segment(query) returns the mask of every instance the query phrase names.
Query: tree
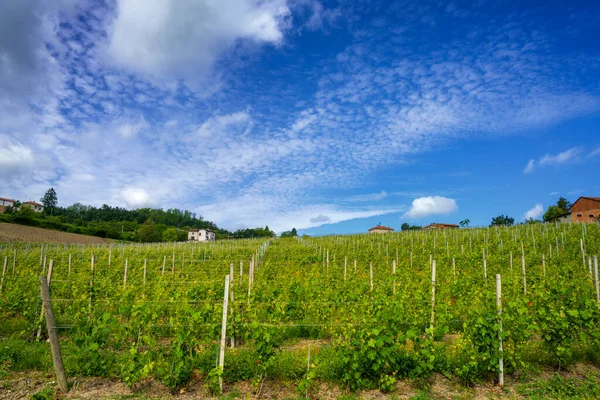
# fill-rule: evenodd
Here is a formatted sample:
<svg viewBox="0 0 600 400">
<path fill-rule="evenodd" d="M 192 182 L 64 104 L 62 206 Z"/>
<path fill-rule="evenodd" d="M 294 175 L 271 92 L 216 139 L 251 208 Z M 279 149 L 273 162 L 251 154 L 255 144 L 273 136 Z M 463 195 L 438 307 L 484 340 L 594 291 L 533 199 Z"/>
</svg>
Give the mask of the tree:
<svg viewBox="0 0 600 400">
<path fill-rule="evenodd" d="M 403 231 L 410 230 L 410 225 L 406 222 L 404 222 L 401 226 L 401 230 Z"/>
<path fill-rule="evenodd" d="M 468 227 L 470 225 L 470 221 L 467 217 L 467 219 L 465 219 L 461 221 L 460 222 L 460 226 L 463 227 Z"/>
<path fill-rule="evenodd" d="M 286 231 L 281 233 L 280 236 L 282 238 L 287 238 L 296 237 L 298 236 L 297 232 L 295 228 L 291 228 L 293 229 L 290 231 Z"/>
<path fill-rule="evenodd" d="M 162 236 L 162 241 L 165 242 L 174 242 L 178 241 L 178 233 L 176 228 L 168 228 L 163 231 Z"/>
<path fill-rule="evenodd" d="M 509 216 L 500 215 L 500 216 L 495 217 L 492 219 L 491 226 L 512 226 L 514 223 L 514 218 L 509 217 Z"/>
<path fill-rule="evenodd" d="M 57 196 L 56 192 L 53 187 L 47 190 L 47 191 L 44 195 L 40 200 L 44 206 L 45 210 L 50 210 L 51 215 L 53 211 L 57 206 L 58 202 L 57 201 Z"/>
<path fill-rule="evenodd" d="M 544 221 L 548 221 L 552 219 L 560 216 L 565 214 L 566 212 L 560 207 L 556 205 L 551 205 L 553 206 L 549 206 L 548 210 L 544 213 L 543 217 Z"/>
<path fill-rule="evenodd" d="M 564 214 L 568 213 L 570 208 L 571 208 L 571 204 L 566 198 L 562 197 L 561 196 L 557 202 L 557 206 L 563 211 L 563 215 Z"/>
</svg>

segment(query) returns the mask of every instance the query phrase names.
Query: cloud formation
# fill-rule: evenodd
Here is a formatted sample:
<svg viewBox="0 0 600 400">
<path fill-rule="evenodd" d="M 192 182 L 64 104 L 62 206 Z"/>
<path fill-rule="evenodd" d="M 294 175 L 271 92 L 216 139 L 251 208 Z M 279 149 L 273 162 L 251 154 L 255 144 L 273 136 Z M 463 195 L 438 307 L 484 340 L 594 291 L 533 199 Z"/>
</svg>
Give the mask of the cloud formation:
<svg viewBox="0 0 600 400">
<path fill-rule="evenodd" d="M 536 204 L 536 205 L 525 213 L 523 218 L 524 220 L 535 219 L 539 219 L 542 215 L 544 211 L 543 206 L 542 204 Z"/>
<path fill-rule="evenodd" d="M 540 165 L 554 165 L 566 163 L 572 161 L 579 155 L 581 150 L 577 146 L 570 149 L 559 153 L 555 155 L 547 154 L 540 159 Z"/>
<path fill-rule="evenodd" d="M 115 19 L 109 29 L 108 54 L 120 65 L 131 71 L 162 78 L 178 78 L 194 80 L 210 72 L 214 64 L 240 40 L 247 40 L 251 42 L 277 44 L 282 41 L 287 18 L 290 13 L 286 0 L 268 0 L 264 1 L 248 0 L 157 0 L 149 2 L 142 0 L 118 0 Z"/>
<path fill-rule="evenodd" d="M 530 159 L 528 163 L 524 170 L 524 173 L 527 174 L 531 173 L 533 171 L 535 163 L 535 161 L 534 159 Z"/>
<path fill-rule="evenodd" d="M 422 197 L 414 200 L 411 207 L 404 215 L 404 217 L 414 219 L 419 219 L 433 215 L 445 215 L 450 214 L 458 210 L 458 207 L 454 199 L 438 196 L 430 196 L 428 197 Z"/>
</svg>

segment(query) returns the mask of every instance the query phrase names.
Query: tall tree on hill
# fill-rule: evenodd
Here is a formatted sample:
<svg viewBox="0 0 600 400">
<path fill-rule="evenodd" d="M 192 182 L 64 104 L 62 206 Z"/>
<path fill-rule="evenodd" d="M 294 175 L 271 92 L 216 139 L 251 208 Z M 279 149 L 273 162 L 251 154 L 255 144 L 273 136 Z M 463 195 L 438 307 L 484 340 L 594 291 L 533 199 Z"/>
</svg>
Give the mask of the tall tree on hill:
<svg viewBox="0 0 600 400">
<path fill-rule="evenodd" d="M 51 188 L 47 190 L 43 197 L 40 200 L 44 206 L 44 207 L 47 213 L 49 209 L 51 216 L 53 211 L 57 206 L 57 204 L 58 204 L 56 191 L 51 186 Z"/>
<path fill-rule="evenodd" d="M 548 207 L 547 211 L 544 213 L 543 217 L 544 221 L 548 221 L 552 219 L 563 215 L 568 213 L 570 208 L 572 204 L 568 200 L 563 197 L 560 197 L 556 205 L 552 205 Z"/>
<path fill-rule="evenodd" d="M 514 218 L 509 217 L 509 216 L 500 215 L 500 216 L 495 217 L 492 219 L 491 226 L 512 226 L 514 223 Z"/>
</svg>

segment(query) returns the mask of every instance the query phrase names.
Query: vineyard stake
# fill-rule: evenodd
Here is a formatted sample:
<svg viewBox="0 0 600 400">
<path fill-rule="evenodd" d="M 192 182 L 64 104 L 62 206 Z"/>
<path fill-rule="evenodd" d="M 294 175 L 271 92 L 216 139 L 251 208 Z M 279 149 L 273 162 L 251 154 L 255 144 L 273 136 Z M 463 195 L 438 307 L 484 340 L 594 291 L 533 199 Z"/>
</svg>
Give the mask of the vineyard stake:
<svg viewBox="0 0 600 400">
<path fill-rule="evenodd" d="M 546 267 L 545 254 L 542 254 L 542 262 L 543 276 L 545 279 L 546 275 Z"/>
<path fill-rule="evenodd" d="M 499 349 L 500 353 L 499 362 L 499 384 L 500 386 L 504 385 L 504 377 L 503 354 L 502 326 L 502 320 L 501 316 L 502 312 L 501 291 L 501 275 L 497 273 L 496 278 L 496 301 L 499 326 Z"/>
<path fill-rule="evenodd" d="M 522 267 L 523 285 L 524 295 L 527 295 L 527 287 L 526 274 L 525 257 L 523 252 L 521 260 Z"/>
<path fill-rule="evenodd" d="M 123 285 L 123 290 L 125 290 L 127 282 L 128 263 L 128 260 L 126 257 L 125 264 L 124 272 Z"/>
<path fill-rule="evenodd" d="M 108 266 L 111 266 L 112 249 L 112 244 L 109 249 L 109 255 L 108 262 Z"/>
<path fill-rule="evenodd" d="M 68 393 L 68 384 L 63 364 L 57 335 L 56 328 L 49 290 L 49 284 L 45 276 L 40 276 L 39 278 L 42 301 L 42 307 L 45 312 L 46 322 L 51 349 L 52 357 L 58 384 L 63 393 Z"/>
<path fill-rule="evenodd" d="M 452 258 L 453 275 L 454 277 L 456 274 L 456 269 L 455 258 Z"/>
<path fill-rule="evenodd" d="M 36 337 L 38 341 L 39 340 L 41 336 L 42 325 L 45 311 L 44 308 L 44 303 L 42 303 L 42 306 L 38 322 L 38 329 Z M 53 260 L 50 260 L 48 273 L 46 282 L 47 282 L 48 287 L 48 291 L 51 283 L 52 276 L 53 270 Z"/>
<path fill-rule="evenodd" d="M 234 285 L 235 281 L 234 276 L 234 265 L 232 262 L 230 265 L 230 298 L 233 308 L 234 302 Z M 231 348 L 235 348 L 235 340 L 233 336 L 231 336 L 230 341 Z M 233 309 L 232 312 L 233 314 Z"/>
<path fill-rule="evenodd" d="M 592 277 L 593 276 L 592 267 L 592 261 L 591 257 L 588 257 L 588 265 L 589 273 Z"/>
<path fill-rule="evenodd" d="M 3 269 L 2 273 L 2 277 L 0 281 L 0 294 L 2 293 L 3 283 L 4 283 L 5 275 L 8 259 L 8 257 L 5 257 Z"/>
<path fill-rule="evenodd" d="M 12 271 L 13 275 L 15 273 L 16 263 L 16 255 L 17 251 L 18 250 L 14 249 L 13 256 L 13 266 Z"/>
<path fill-rule="evenodd" d="M 433 338 L 434 317 L 435 307 L 435 303 L 436 281 L 436 260 L 433 260 L 432 263 L 431 269 L 432 279 L 431 277 L 432 285 L 432 290 L 431 309 L 430 330 L 430 334 Z"/>
<path fill-rule="evenodd" d="M 163 259 L 162 273 L 161 276 L 164 276 L 164 273 L 166 265 L 166 254 Z"/>
<path fill-rule="evenodd" d="M 69 257 L 68 270 L 68 276 L 70 276 L 71 271 L 72 259 L 72 255 L 73 254 L 69 253 Z"/>
<path fill-rule="evenodd" d="M 344 282 L 346 282 L 347 270 L 347 258 L 345 255 L 344 262 Z"/>
<path fill-rule="evenodd" d="M 143 275 L 143 285 L 146 285 L 146 281 L 147 265 L 147 260 L 148 259 L 144 258 L 144 262 Z"/>
<path fill-rule="evenodd" d="M 392 267 L 392 273 L 394 278 L 393 281 L 393 293 L 395 296 L 396 292 L 396 260 L 393 260 Z"/>
<path fill-rule="evenodd" d="M 223 303 L 222 326 L 220 342 L 219 363 L 219 367 L 221 371 L 221 375 L 219 377 L 219 383 L 221 395 L 223 390 L 223 385 L 222 374 L 224 367 L 224 363 L 226 340 L 227 314 L 228 309 L 229 291 L 230 278 L 228 274 L 225 278 L 224 300 Z"/>
<path fill-rule="evenodd" d="M 596 293 L 597 302 L 600 304 L 600 290 L 598 276 L 598 257 L 594 255 L 594 281 Z"/>
<path fill-rule="evenodd" d="M 242 282 L 243 274 L 243 261 L 240 261 L 239 270 L 239 279 L 240 283 Z"/>
<path fill-rule="evenodd" d="M 370 291 L 374 290 L 373 289 L 373 264 L 371 260 L 370 265 Z"/>
<path fill-rule="evenodd" d="M 354 271 L 355 275 L 357 271 L 357 261 L 358 260 L 354 259 Z"/>
<path fill-rule="evenodd" d="M 484 277 L 487 281 L 487 261 L 485 255 L 485 248 L 483 251 L 483 261 Z"/>
</svg>

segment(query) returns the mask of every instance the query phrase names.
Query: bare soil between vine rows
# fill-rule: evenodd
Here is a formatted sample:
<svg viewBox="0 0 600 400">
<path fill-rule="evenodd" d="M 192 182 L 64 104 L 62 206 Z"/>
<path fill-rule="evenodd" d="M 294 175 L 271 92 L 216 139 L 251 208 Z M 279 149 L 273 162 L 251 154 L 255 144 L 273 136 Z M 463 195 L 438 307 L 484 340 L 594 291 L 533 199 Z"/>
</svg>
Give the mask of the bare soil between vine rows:
<svg viewBox="0 0 600 400">
<path fill-rule="evenodd" d="M 64 232 L 42 228 L 6 223 L 0 223 L 0 242 L 15 242 L 38 243 L 56 243 L 79 244 L 107 244 L 112 242 L 110 240 L 98 237 Z"/>
<path fill-rule="evenodd" d="M 508 376 L 504 388 L 492 383 L 484 383 L 466 387 L 437 373 L 427 382 L 425 388 L 418 387 L 410 379 L 397 382 L 395 391 L 388 393 L 383 393 L 377 390 L 372 390 L 349 393 L 336 384 L 321 383 L 311 389 L 309 398 L 330 400 L 337 399 L 409 399 L 413 398 L 424 399 L 520 399 L 529 397 L 519 390 L 520 386 L 528 385 L 533 387 L 555 376 L 556 370 L 546 370 L 525 379 L 515 380 L 514 376 Z M 211 396 L 205 389 L 204 382 L 200 379 L 193 379 L 187 386 L 176 393 L 170 393 L 166 387 L 156 381 L 148 380 L 141 383 L 132 388 L 117 380 L 96 377 L 82 378 L 75 377 L 68 379 L 72 390 L 66 395 L 57 394 L 50 398 L 67 399 L 177 399 L 220 398 Z M 45 372 L 15 372 L 0 380 L 0 399 L 12 400 L 26 399 L 45 390 L 49 392 L 57 388 L 53 373 Z M 295 383 L 279 380 L 265 380 L 261 387 L 254 386 L 248 381 L 225 385 L 223 398 L 258 399 L 299 399 Z M 562 379 L 586 380 L 592 375 L 600 384 L 600 368 L 589 364 L 580 363 L 571 366 L 566 370 L 559 372 Z"/>
</svg>

